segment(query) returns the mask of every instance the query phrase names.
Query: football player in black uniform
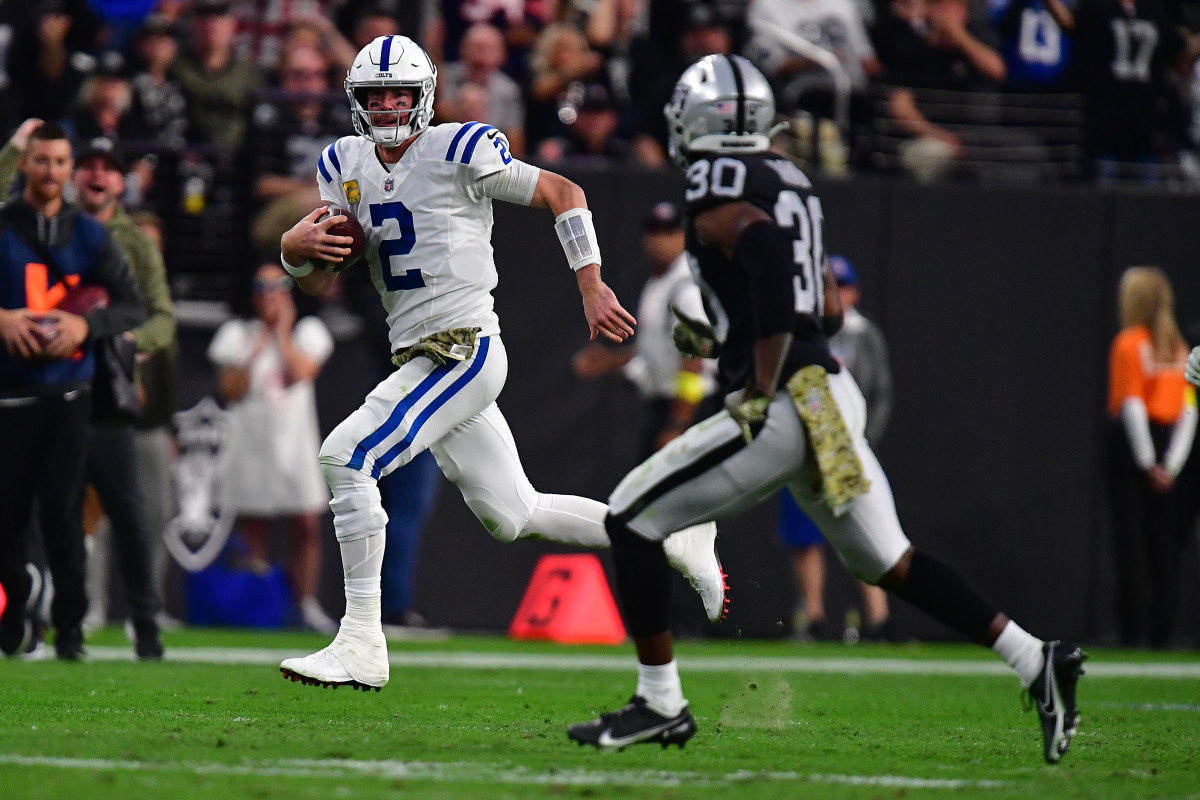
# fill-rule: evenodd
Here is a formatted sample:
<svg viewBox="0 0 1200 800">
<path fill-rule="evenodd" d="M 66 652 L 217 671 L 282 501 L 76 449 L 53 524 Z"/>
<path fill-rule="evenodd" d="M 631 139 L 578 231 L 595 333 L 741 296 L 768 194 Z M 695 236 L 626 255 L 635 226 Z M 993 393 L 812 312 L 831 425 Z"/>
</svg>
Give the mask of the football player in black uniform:
<svg viewBox="0 0 1200 800">
<path fill-rule="evenodd" d="M 1046 761 L 1058 762 L 1077 727 L 1076 686 L 1085 656 L 1075 644 L 1035 639 L 987 601 L 954 568 L 911 546 L 898 521 L 888 482 L 864 438 L 865 402 L 853 379 L 832 356 L 826 339 L 841 326 L 841 309 L 824 253 L 822 206 L 806 176 L 791 162 L 768 152 L 775 112 L 773 95 L 764 77 L 741 56 L 707 55 L 684 72 L 666 109 L 672 159 L 687 171 L 688 249 L 710 320 L 679 319 L 675 341 L 685 353 L 718 358 L 727 409 L 697 424 L 627 475 L 611 495 L 606 525 L 611 536 L 618 592 L 640 662 L 637 689 L 627 706 L 568 729 L 571 740 L 605 749 L 620 749 L 636 743 L 684 744 L 697 729 L 683 695 L 669 629 L 670 576 L 661 541 L 674 530 L 736 514 L 786 486 L 857 577 L 890 590 L 976 642 L 992 648 L 1013 668 L 1039 708 Z"/>
</svg>

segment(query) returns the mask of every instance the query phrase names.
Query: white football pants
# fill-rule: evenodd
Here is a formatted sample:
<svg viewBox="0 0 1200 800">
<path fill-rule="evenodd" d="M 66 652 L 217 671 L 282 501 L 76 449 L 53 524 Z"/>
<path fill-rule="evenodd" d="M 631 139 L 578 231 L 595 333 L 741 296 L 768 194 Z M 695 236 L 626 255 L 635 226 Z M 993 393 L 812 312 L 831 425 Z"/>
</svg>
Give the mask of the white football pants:
<svg viewBox="0 0 1200 800">
<path fill-rule="evenodd" d="M 457 485 L 469 507 L 496 539 L 509 542 L 524 535 L 591 547 L 608 546 L 608 537 L 603 524 L 607 508 L 600 502 L 576 496 L 538 494 L 524 473 L 510 429 L 495 402 L 506 378 L 508 361 L 500 336 L 480 337 L 471 359 L 439 366 L 423 356 L 413 359 L 380 383 L 359 407 L 328 436 L 321 449 L 320 460 L 334 495 L 331 504 L 338 541 L 347 542 L 382 532 L 387 519 L 376 486 L 377 481 L 428 447 L 447 478 Z"/>
<path fill-rule="evenodd" d="M 888 481 L 864 437 L 865 400 L 849 372 L 829 376 L 831 392 L 845 420 L 872 488 L 854 500 L 844 514 L 837 518 L 815 492 L 811 470 L 816 468 L 807 446 L 805 430 L 787 389 L 781 389 L 769 407 L 764 427 L 750 444 L 745 441 L 740 427 L 725 410 L 698 423 L 628 474 L 609 498 L 610 511 L 643 537 L 660 541 L 670 533 L 704 521 L 718 521 L 755 505 L 785 485 L 855 575 L 872 584 L 896 564 L 910 545 L 898 521 Z"/>
</svg>

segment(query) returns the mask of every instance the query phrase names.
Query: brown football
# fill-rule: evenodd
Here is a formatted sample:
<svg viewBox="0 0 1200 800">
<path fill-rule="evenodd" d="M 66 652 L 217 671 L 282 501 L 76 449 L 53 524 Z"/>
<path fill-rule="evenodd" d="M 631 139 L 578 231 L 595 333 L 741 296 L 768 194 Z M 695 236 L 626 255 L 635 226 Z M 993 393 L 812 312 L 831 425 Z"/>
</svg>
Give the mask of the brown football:
<svg viewBox="0 0 1200 800">
<path fill-rule="evenodd" d="M 359 261 L 365 251 L 366 241 L 365 233 L 360 223 L 354 213 L 343 208 L 330 206 L 327 212 L 318 218 L 319 222 L 331 216 L 344 215 L 347 219 L 330 227 L 328 231 L 331 235 L 352 237 L 353 241 L 350 246 L 351 253 L 343 258 L 342 262 L 330 262 L 314 259 L 316 266 L 331 272 L 339 272 L 349 268 Z"/>
</svg>

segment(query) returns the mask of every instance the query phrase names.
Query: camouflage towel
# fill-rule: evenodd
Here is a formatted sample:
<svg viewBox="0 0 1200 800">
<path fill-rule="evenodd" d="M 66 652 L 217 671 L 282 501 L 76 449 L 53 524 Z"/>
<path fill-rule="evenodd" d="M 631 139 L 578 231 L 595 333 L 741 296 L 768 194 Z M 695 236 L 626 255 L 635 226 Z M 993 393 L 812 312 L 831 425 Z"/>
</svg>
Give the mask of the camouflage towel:
<svg viewBox="0 0 1200 800">
<path fill-rule="evenodd" d="M 481 329 L 480 327 L 451 329 L 433 334 L 422 339 L 416 344 L 393 353 L 392 361 L 398 368 L 419 356 L 425 356 L 438 365 L 444 365 L 450 361 L 463 361 L 472 356 L 475 350 L 476 336 Z"/>
<path fill-rule="evenodd" d="M 810 449 L 815 457 L 820 484 L 817 488 L 823 493 L 825 502 L 837 517 L 848 509 L 851 500 L 869 491 L 870 481 L 865 477 L 862 464 L 855 450 L 852 437 L 831 392 L 826 371 L 820 365 L 809 365 L 798 371 L 786 384 L 808 434 Z"/>
</svg>

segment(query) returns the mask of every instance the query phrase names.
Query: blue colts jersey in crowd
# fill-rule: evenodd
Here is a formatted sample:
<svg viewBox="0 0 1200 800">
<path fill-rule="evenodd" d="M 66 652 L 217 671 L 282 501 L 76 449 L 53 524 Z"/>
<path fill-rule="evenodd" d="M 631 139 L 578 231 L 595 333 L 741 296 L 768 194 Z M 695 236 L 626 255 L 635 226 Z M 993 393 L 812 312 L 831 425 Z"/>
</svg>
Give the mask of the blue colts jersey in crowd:
<svg viewBox="0 0 1200 800">
<path fill-rule="evenodd" d="M 1001 38 L 1000 51 L 1006 62 L 1008 85 L 1020 88 L 1060 88 L 1067 78 L 1072 54 L 1072 43 L 1070 35 L 1061 29 L 1042 0 L 989 0 L 988 7 L 990 16 Z M 1074 6 L 1075 2 L 1068 2 L 1067 6 Z"/>
</svg>

